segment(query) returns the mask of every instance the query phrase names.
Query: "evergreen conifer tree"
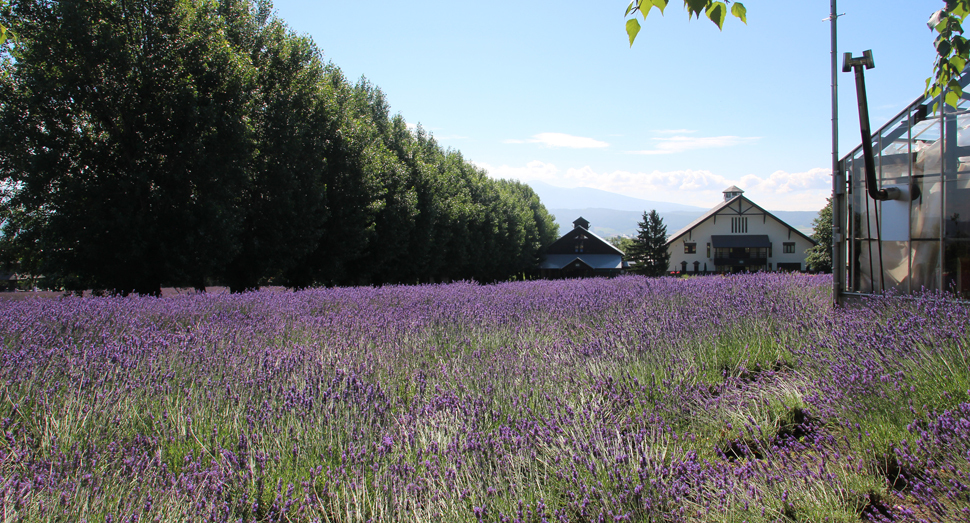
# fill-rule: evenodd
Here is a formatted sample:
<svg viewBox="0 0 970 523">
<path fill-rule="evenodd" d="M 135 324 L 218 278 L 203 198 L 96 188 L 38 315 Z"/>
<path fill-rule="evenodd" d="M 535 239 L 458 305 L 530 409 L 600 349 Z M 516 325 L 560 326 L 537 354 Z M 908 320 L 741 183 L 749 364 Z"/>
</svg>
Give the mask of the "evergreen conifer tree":
<svg viewBox="0 0 970 523">
<path fill-rule="evenodd" d="M 660 276 L 667 273 L 670 256 L 666 246 L 667 232 L 663 220 L 655 209 L 644 213 L 642 222 L 638 222 L 638 235 L 633 241 L 633 245 L 628 254 L 629 261 L 634 262 L 633 272 L 649 276 Z"/>
</svg>

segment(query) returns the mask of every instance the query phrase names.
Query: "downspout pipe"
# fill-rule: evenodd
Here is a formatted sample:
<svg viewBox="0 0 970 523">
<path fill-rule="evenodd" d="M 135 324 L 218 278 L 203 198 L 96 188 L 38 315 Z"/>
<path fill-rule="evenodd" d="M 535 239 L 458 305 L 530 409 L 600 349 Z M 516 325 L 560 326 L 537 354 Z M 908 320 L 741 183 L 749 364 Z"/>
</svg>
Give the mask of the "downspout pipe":
<svg viewBox="0 0 970 523">
<path fill-rule="evenodd" d="M 844 53 L 843 72 L 849 72 L 854 70 L 855 75 L 860 124 L 867 190 L 870 198 L 877 201 L 895 200 L 902 198 L 902 191 L 894 187 L 883 189 L 877 189 L 872 143 L 864 75 L 864 69 L 873 69 L 874 63 L 871 50 L 866 50 L 861 57 L 852 58 L 852 53 Z"/>
</svg>

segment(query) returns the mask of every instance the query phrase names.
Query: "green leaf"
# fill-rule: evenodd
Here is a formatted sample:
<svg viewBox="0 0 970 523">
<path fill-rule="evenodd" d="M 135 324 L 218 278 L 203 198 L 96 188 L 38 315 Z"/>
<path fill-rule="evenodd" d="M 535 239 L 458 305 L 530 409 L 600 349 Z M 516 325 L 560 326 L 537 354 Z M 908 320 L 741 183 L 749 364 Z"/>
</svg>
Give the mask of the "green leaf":
<svg viewBox="0 0 970 523">
<path fill-rule="evenodd" d="M 968 13 L 967 9 L 963 2 L 958 2 L 953 9 L 951 13 L 957 17 L 962 21 L 967 17 Z"/>
<path fill-rule="evenodd" d="M 634 18 L 627 21 L 626 24 L 626 30 L 629 37 L 630 44 L 631 48 L 636 37 L 640 30 L 640 25 L 637 19 Z"/>
<path fill-rule="evenodd" d="M 965 67 L 967 62 L 966 58 L 962 57 L 958 55 L 954 55 L 949 59 L 949 63 L 952 67 L 958 71 L 962 71 Z"/>
<path fill-rule="evenodd" d="M 0 26 L 0 45 L 4 44 L 6 42 L 7 38 L 7 31 L 5 27 L 1 25 Z"/>
<path fill-rule="evenodd" d="M 969 53 L 970 55 L 970 42 L 964 36 L 956 35 L 951 38 L 951 43 L 956 53 L 966 58 Z"/>
<path fill-rule="evenodd" d="M 667 6 L 667 0 L 652 0 L 654 5 L 659 9 L 662 15 L 663 15 L 665 7 Z"/>
<path fill-rule="evenodd" d="M 635 0 L 630 3 L 625 12 L 625 15 L 623 16 L 628 16 L 633 9 L 636 3 L 636 1 Z"/>
<path fill-rule="evenodd" d="M 942 38 L 938 43 L 937 48 L 938 54 L 943 57 L 948 56 L 951 50 L 951 45 L 949 41 Z"/>
<path fill-rule="evenodd" d="M 746 24 L 746 8 L 739 2 L 735 2 L 732 7 L 731 10 L 732 15 L 740 19 L 742 22 Z"/>
<path fill-rule="evenodd" d="M 949 91 L 946 95 L 945 99 L 945 103 L 956 109 L 959 101 L 960 97 L 957 93 L 953 91 Z"/>
<path fill-rule="evenodd" d="M 711 0 L 685 0 L 688 8 L 689 13 L 689 17 L 692 15 L 699 18 L 700 14 L 704 12 L 711 3 Z"/>
<path fill-rule="evenodd" d="M 639 3 L 639 11 L 645 20 L 650 11 L 653 7 L 652 3 L 646 0 L 641 0 Z"/>
<path fill-rule="evenodd" d="M 725 20 L 727 12 L 726 5 L 722 2 L 715 2 L 707 9 L 706 14 L 709 19 L 718 26 L 719 29 L 723 29 L 723 24 Z"/>
</svg>

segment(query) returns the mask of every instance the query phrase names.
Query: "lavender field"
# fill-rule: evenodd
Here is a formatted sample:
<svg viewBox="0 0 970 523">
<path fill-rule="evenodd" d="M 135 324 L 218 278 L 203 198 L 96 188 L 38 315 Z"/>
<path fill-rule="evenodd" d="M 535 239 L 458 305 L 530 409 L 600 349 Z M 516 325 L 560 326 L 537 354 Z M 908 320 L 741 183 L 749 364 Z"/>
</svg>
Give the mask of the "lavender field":
<svg viewBox="0 0 970 523">
<path fill-rule="evenodd" d="M 933 294 L 910 299 L 880 298 L 843 311 L 830 308 L 830 277 L 761 274 L 687 279 L 624 277 L 614 279 L 340 289 L 163 298 L 71 298 L 0 301 L 0 424 L 0 516 L 3 521 L 460 521 L 831 521 L 970 521 L 970 310 Z"/>
</svg>

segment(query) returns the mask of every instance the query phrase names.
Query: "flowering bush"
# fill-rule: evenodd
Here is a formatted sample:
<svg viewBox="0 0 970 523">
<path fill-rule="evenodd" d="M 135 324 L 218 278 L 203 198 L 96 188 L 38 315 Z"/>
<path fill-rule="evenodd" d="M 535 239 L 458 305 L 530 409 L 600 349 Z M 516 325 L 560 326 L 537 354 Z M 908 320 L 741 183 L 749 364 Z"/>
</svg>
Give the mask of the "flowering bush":
<svg viewBox="0 0 970 523">
<path fill-rule="evenodd" d="M 967 360 L 970 318 L 964 305 L 930 293 L 911 300 L 881 297 L 843 310 L 829 304 L 830 276 L 754 274 L 676 279 L 628 278 L 318 290 L 161 298 L 73 298 L 0 302 L 0 424 L 0 503 L 4 521 L 757 521 L 970 520 L 970 367 Z"/>
</svg>

